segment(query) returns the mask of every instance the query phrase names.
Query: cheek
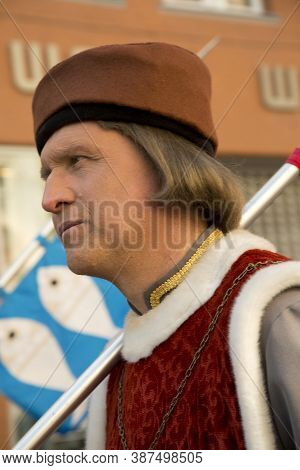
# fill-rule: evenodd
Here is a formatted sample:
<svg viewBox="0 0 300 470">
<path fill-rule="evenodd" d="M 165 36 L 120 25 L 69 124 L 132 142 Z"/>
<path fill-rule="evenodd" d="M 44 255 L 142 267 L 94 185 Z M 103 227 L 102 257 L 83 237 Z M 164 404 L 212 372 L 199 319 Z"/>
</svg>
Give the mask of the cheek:
<svg viewBox="0 0 300 470">
<path fill-rule="evenodd" d="M 156 174 L 152 169 L 147 171 L 143 167 L 143 171 L 137 172 L 133 172 L 127 176 L 126 180 L 126 187 L 128 194 L 128 199 L 141 200 L 141 201 L 151 196 L 157 192 L 159 188 L 158 179 Z"/>
<path fill-rule="evenodd" d="M 128 229 L 128 221 L 136 220 L 143 225 L 146 217 L 144 204 L 144 200 L 156 192 L 158 188 L 156 175 L 152 167 L 148 168 L 143 165 L 136 167 L 125 166 L 125 161 L 117 168 L 111 168 L 107 165 L 98 172 L 95 171 L 89 174 L 79 182 L 82 192 L 82 200 L 85 200 L 88 204 L 89 217 L 97 232 L 102 237 L 109 232 L 114 233 L 114 238 L 120 235 L 124 230 Z"/>
</svg>

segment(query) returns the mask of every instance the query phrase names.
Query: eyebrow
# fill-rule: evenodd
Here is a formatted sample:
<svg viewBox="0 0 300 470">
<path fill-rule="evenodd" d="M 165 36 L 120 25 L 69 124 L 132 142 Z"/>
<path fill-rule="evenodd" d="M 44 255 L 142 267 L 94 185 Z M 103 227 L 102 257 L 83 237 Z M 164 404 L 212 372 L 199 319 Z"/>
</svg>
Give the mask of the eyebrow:
<svg viewBox="0 0 300 470">
<path fill-rule="evenodd" d="M 91 157 L 96 154 L 92 154 L 91 151 L 82 144 L 78 143 L 72 143 L 67 147 L 52 153 L 50 159 L 56 160 L 59 159 L 64 159 L 74 155 L 75 152 L 80 152 L 85 155 L 89 154 Z M 41 165 L 40 172 L 40 176 L 43 180 L 48 174 L 49 168 L 42 163 Z M 100 149 L 98 149 L 97 155 L 100 155 L 104 157 L 104 156 Z"/>
</svg>

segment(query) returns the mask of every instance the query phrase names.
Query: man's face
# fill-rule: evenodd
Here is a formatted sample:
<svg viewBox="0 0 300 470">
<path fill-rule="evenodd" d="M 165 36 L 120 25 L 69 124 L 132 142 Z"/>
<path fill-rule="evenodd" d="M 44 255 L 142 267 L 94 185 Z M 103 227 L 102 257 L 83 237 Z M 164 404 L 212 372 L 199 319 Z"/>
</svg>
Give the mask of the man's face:
<svg viewBox="0 0 300 470">
<path fill-rule="evenodd" d="M 97 276 L 112 280 L 127 255 L 131 236 L 142 237 L 148 208 L 142 213 L 141 208 L 145 207 L 144 202 L 158 189 L 156 176 L 152 165 L 137 149 L 131 141 L 116 131 L 101 129 L 94 121 L 67 125 L 54 133 L 45 145 L 41 154 L 42 173 L 45 179 L 45 188 L 42 203 L 44 209 L 52 213 L 53 223 L 65 247 L 68 266 L 74 273 Z M 62 224 L 71 222 L 77 224 L 67 229 Z M 139 223 L 138 231 L 136 224 L 137 218 Z"/>
</svg>

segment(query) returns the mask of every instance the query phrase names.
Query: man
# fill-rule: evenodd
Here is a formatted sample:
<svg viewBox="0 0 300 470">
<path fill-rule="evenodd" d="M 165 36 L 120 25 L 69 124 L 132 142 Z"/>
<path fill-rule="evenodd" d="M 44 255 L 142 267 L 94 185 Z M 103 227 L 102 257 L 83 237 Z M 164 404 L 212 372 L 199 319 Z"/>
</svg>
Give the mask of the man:
<svg viewBox="0 0 300 470">
<path fill-rule="evenodd" d="M 38 85 L 33 100 L 34 129 L 37 148 L 41 157 L 42 177 L 46 180 L 42 206 L 53 214 L 54 225 L 65 247 L 69 267 L 75 273 L 102 277 L 111 281 L 123 292 L 132 308 L 125 321 L 122 359 L 95 391 L 91 402 L 87 435 L 87 448 L 129 449 L 191 449 L 298 448 L 300 432 L 300 414 L 297 399 L 299 346 L 294 327 L 299 324 L 300 298 L 300 264 L 278 253 L 270 242 L 238 227 L 243 203 L 243 197 L 236 179 L 216 158 L 217 141 L 210 111 L 210 74 L 199 57 L 186 49 L 171 44 L 153 43 L 103 45 L 80 53 L 54 66 Z"/>
</svg>

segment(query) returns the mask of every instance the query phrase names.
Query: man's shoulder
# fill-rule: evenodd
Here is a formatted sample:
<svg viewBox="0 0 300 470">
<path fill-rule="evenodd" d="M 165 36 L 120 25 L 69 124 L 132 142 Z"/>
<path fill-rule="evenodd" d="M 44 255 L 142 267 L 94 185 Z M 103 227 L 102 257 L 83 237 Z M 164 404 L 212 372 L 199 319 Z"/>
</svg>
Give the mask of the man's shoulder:
<svg viewBox="0 0 300 470">
<path fill-rule="evenodd" d="M 284 338 L 287 334 L 289 336 L 297 323 L 300 331 L 300 285 L 290 287 L 282 291 L 275 296 L 271 300 L 265 308 L 265 311 L 262 323 L 261 336 L 262 345 L 265 346 L 268 341 L 280 340 L 281 337 L 284 343 Z M 281 332 L 281 335 L 277 339 L 277 332 Z M 298 317 L 298 323 L 296 322 Z"/>
</svg>

